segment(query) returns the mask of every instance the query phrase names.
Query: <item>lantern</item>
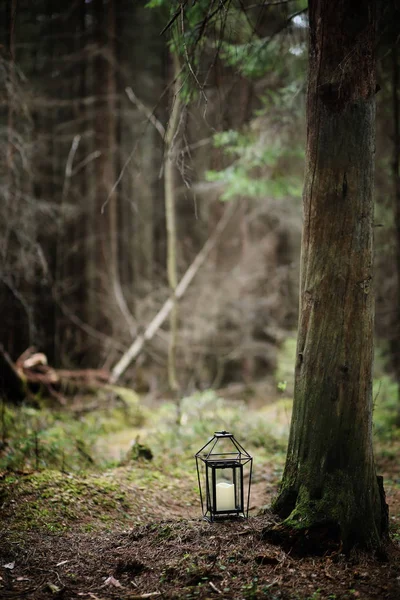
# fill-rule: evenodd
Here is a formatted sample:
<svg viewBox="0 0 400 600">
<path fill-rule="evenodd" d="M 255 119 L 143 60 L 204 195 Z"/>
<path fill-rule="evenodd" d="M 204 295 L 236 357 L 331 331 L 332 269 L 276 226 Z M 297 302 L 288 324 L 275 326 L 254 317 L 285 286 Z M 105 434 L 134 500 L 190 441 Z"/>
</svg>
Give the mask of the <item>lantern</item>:
<svg viewBox="0 0 400 600">
<path fill-rule="evenodd" d="M 204 519 L 212 522 L 217 518 L 244 517 L 248 516 L 253 459 L 234 437 L 231 433 L 225 431 L 215 432 L 212 439 L 195 454 L 201 503 Z"/>
</svg>

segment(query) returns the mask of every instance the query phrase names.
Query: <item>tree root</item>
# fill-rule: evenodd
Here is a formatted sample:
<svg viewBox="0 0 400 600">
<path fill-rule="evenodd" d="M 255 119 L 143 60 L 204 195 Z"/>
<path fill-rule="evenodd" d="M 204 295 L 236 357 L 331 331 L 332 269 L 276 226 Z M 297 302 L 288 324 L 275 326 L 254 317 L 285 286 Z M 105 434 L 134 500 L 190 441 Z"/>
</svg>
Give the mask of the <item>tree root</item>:
<svg viewBox="0 0 400 600">
<path fill-rule="evenodd" d="M 267 527 L 263 529 L 261 534 L 262 538 L 270 543 L 281 546 L 287 553 L 289 550 L 292 555 L 300 556 L 315 555 L 320 556 L 333 553 L 340 553 L 342 550 L 342 545 L 339 525 L 333 522 L 329 522 L 317 524 L 310 527 L 299 528 L 298 526 L 292 527 L 288 524 L 284 522 L 272 527 Z"/>
</svg>

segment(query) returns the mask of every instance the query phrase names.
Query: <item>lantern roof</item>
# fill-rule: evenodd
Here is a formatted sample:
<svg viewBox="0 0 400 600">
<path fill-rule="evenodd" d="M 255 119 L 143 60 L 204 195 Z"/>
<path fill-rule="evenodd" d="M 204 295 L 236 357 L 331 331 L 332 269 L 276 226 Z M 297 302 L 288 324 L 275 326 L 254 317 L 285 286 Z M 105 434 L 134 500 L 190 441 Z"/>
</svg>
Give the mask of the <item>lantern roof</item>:
<svg viewBox="0 0 400 600">
<path fill-rule="evenodd" d="M 252 459 L 250 455 L 235 438 L 234 435 L 226 431 L 219 431 L 214 433 L 214 436 L 198 451 L 195 456 L 205 462 L 216 462 L 234 461 L 236 462 L 245 463 Z"/>
</svg>

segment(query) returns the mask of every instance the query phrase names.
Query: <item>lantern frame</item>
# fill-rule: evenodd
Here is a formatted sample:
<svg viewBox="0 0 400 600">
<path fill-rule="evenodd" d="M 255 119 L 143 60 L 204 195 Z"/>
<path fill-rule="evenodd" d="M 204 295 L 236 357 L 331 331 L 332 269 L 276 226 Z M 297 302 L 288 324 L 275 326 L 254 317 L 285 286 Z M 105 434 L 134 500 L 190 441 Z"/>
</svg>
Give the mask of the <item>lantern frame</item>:
<svg viewBox="0 0 400 600">
<path fill-rule="evenodd" d="M 199 489 L 203 518 L 212 523 L 215 519 L 240 518 L 248 518 L 252 474 L 253 458 L 241 445 L 232 434 L 226 431 L 214 432 L 214 436 L 195 455 Z M 218 451 L 222 441 L 225 447 L 227 441 L 232 451 Z M 217 477 L 225 479 L 228 483 L 221 481 L 217 482 Z M 244 479 L 248 475 L 248 483 L 244 484 Z"/>
</svg>

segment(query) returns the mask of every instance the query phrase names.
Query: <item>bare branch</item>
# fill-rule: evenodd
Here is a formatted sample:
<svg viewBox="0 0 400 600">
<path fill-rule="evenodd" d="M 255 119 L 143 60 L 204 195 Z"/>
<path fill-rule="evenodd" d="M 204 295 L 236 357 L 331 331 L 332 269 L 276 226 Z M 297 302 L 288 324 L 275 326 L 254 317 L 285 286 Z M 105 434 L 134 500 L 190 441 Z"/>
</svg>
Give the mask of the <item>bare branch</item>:
<svg viewBox="0 0 400 600">
<path fill-rule="evenodd" d="M 130 163 L 136 151 L 138 144 L 139 143 L 136 143 L 124 164 L 117 179 L 113 185 L 106 199 L 102 205 L 101 208 L 101 214 L 104 214 L 105 209 L 109 202 L 109 201 L 122 179 L 126 169 Z"/>
<path fill-rule="evenodd" d="M 130 101 L 137 106 L 159 133 L 164 140 L 165 132 L 165 128 L 162 124 L 156 117 L 153 112 L 148 109 L 134 93 L 131 87 L 126 87 L 125 91 Z"/>
<path fill-rule="evenodd" d="M 181 28 L 182 40 L 184 48 L 186 63 L 202 95 L 206 105 L 207 105 L 208 100 L 203 88 L 198 79 L 192 67 L 189 57 L 186 42 L 185 36 L 184 19 L 184 9 L 182 4 L 181 9 Z"/>
<path fill-rule="evenodd" d="M 154 335 L 164 322 L 173 308 L 174 304 L 174 298 L 169 298 L 164 304 L 160 310 L 150 323 L 142 335 L 138 336 L 128 350 L 124 354 L 112 370 L 110 380 L 111 383 L 115 383 L 122 375 L 133 360 L 135 360 L 142 350 L 146 342 L 152 339 Z M 232 202 L 227 208 L 217 225 L 214 231 L 194 260 L 177 286 L 175 293 L 175 300 L 179 300 L 184 294 L 195 276 L 208 257 L 236 210 L 237 204 Z"/>
<path fill-rule="evenodd" d="M 81 139 L 81 134 L 76 134 L 73 139 L 70 150 L 67 160 L 65 170 L 65 176 L 63 188 L 62 193 L 62 198 L 65 198 L 68 192 L 69 188 L 70 180 L 73 172 L 72 169 L 73 161 Z"/>
<path fill-rule="evenodd" d="M 181 11 L 182 10 L 183 10 L 187 3 L 187 0 L 184 0 L 184 1 L 180 6 L 178 9 L 171 18 L 170 20 L 160 33 L 160 35 L 163 35 L 173 24 L 179 16 Z"/>
<path fill-rule="evenodd" d="M 97 150 L 92 152 L 89 155 L 79 163 L 75 167 L 72 172 L 72 176 L 76 174 L 81 170 L 88 164 L 94 160 L 101 156 L 101 152 Z"/>
</svg>

